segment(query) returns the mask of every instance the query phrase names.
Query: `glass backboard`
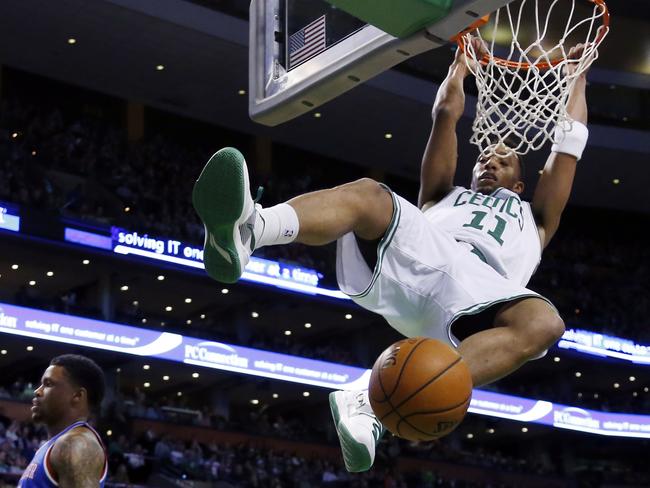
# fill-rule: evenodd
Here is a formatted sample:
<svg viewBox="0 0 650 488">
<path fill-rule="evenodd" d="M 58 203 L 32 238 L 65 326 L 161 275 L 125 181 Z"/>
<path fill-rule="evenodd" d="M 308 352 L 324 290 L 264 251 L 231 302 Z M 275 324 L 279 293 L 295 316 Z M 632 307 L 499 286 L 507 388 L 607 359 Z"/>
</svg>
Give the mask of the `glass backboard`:
<svg viewBox="0 0 650 488">
<path fill-rule="evenodd" d="M 310 111 L 378 74 L 415 55 L 445 45 L 458 33 L 483 16 L 506 4 L 510 0 L 448 0 L 449 8 L 445 16 L 426 28 L 404 38 L 397 38 L 372 25 L 366 23 L 323 0 L 252 0 L 250 5 L 249 110 L 252 119 L 264 125 L 275 126 Z M 396 8 L 404 4 L 395 0 Z M 431 0 L 412 0 L 426 3 Z"/>
</svg>

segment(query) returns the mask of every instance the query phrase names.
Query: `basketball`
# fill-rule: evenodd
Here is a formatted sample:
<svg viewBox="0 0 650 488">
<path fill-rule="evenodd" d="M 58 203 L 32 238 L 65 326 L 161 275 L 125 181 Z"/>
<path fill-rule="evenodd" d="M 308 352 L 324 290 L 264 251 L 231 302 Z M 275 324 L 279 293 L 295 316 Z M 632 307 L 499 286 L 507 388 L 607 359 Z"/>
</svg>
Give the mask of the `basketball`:
<svg viewBox="0 0 650 488">
<path fill-rule="evenodd" d="M 408 440 L 419 441 L 433 440 L 448 434 L 458 426 L 466 414 L 471 399 L 472 389 L 472 382 L 469 368 L 456 350 L 437 340 L 424 337 L 415 337 L 396 342 L 384 351 L 377 359 L 372 370 L 369 388 L 369 397 L 371 406 L 377 417 L 387 429 L 397 436 Z"/>
</svg>

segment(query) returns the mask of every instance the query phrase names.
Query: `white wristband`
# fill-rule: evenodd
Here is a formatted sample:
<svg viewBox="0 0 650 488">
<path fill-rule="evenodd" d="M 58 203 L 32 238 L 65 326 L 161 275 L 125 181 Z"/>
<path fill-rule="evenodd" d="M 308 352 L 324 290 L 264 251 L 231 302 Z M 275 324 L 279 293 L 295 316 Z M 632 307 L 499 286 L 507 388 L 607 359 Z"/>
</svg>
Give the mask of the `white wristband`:
<svg viewBox="0 0 650 488">
<path fill-rule="evenodd" d="M 554 136 L 554 143 L 551 150 L 554 152 L 567 154 L 575 157 L 580 160 L 587 143 L 589 132 L 587 127 L 583 123 L 576 121 L 569 121 L 565 120 L 556 126 Z"/>
</svg>

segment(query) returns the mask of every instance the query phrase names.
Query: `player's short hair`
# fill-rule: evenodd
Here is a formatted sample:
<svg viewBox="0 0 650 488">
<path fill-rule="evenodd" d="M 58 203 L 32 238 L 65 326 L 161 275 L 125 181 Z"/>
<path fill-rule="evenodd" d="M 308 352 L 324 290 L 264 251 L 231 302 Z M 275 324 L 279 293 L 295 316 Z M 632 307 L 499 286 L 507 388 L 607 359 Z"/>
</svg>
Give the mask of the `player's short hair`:
<svg viewBox="0 0 650 488">
<path fill-rule="evenodd" d="M 99 407 L 103 399 L 105 391 L 105 378 L 102 369 L 91 359 L 81 355 L 71 354 L 66 354 L 55 357 L 51 360 L 50 365 L 63 367 L 72 383 L 79 387 L 86 389 L 88 398 L 89 408 L 94 409 Z"/>
</svg>

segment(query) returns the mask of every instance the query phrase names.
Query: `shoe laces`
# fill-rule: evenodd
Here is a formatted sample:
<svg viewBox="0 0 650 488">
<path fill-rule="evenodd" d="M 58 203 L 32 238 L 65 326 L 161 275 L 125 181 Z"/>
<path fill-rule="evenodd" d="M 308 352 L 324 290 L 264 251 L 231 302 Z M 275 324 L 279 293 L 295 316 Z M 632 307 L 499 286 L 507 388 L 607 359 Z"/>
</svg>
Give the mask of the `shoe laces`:
<svg viewBox="0 0 650 488">
<path fill-rule="evenodd" d="M 264 191 L 264 187 L 259 185 L 256 193 L 256 197 L 254 199 L 254 203 L 258 203 L 261 199 Z"/>
</svg>

